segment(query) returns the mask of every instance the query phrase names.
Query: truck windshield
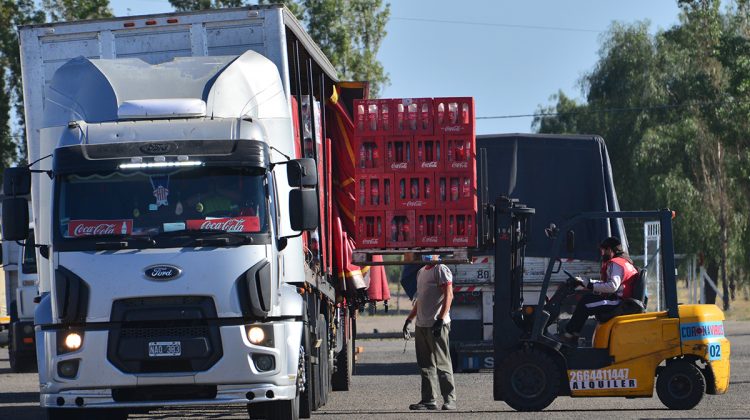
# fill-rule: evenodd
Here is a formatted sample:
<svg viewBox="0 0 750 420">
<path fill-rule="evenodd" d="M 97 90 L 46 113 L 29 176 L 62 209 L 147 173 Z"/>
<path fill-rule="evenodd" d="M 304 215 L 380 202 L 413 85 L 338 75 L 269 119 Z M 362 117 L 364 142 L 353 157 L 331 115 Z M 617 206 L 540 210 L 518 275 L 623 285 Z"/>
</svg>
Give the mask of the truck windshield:
<svg viewBox="0 0 750 420">
<path fill-rule="evenodd" d="M 161 172 L 147 171 L 121 171 L 101 173 L 64 175 L 61 179 L 58 198 L 59 235 L 65 240 L 98 239 L 108 236 L 139 237 L 156 238 L 160 235 L 169 236 L 169 232 L 182 232 L 197 235 L 220 232 L 239 234 L 263 233 L 268 231 L 265 176 L 256 169 L 242 169 L 215 167 L 185 168 Z"/>
</svg>

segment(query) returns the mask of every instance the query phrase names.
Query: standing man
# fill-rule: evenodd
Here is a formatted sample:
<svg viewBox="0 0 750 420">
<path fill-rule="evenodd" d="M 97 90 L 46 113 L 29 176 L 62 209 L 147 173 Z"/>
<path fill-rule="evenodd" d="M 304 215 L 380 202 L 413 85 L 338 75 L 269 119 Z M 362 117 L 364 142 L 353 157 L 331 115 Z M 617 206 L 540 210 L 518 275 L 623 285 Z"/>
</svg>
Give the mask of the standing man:
<svg viewBox="0 0 750 420">
<path fill-rule="evenodd" d="M 423 266 L 417 274 L 417 290 L 415 303 L 403 327 L 405 336 L 408 336 L 408 328 L 414 318 L 416 318 L 415 341 L 417 360 L 421 373 L 421 401 L 409 406 L 410 410 L 434 410 L 438 408 L 436 401 L 439 394 L 443 398 L 442 410 L 456 410 L 456 395 L 449 346 L 450 317 L 449 313 L 453 297 L 452 274 L 449 268 L 441 263 Z M 433 261 L 438 261 L 438 256 L 434 255 L 429 258 Z"/>
</svg>

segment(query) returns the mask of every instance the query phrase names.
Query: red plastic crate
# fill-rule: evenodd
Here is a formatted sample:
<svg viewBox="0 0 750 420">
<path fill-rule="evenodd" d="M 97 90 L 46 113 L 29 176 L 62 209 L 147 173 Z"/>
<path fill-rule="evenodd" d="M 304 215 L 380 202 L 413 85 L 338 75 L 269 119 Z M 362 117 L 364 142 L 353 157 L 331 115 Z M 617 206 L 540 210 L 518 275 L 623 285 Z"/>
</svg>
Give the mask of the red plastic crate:
<svg viewBox="0 0 750 420">
<path fill-rule="evenodd" d="M 446 246 L 472 247 L 476 246 L 477 235 L 476 234 L 476 211 L 468 211 L 446 210 L 446 237 L 445 242 Z"/>
<path fill-rule="evenodd" d="M 403 134 L 434 134 L 434 115 L 433 100 L 430 98 L 401 98 L 392 100 L 394 113 L 395 116 L 393 133 L 396 135 Z"/>
<path fill-rule="evenodd" d="M 414 155 L 413 138 L 410 136 L 389 136 L 384 138 L 385 158 L 385 172 L 412 172 L 414 167 Z"/>
<path fill-rule="evenodd" d="M 445 148 L 443 139 L 441 135 L 419 135 L 414 137 L 413 146 L 416 154 L 415 165 L 415 171 L 441 171 L 444 167 L 444 156 Z"/>
<path fill-rule="evenodd" d="M 363 249 L 370 248 L 385 248 L 385 212 L 379 211 L 357 211 L 356 215 L 357 243 L 357 248 Z"/>
<path fill-rule="evenodd" d="M 359 134 L 374 135 L 390 135 L 393 131 L 393 105 L 391 100 L 387 99 L 374 99 L 370 100 L 354 100 L 354 115 L 355 133 Z"/>
<path fill-rule="evenodd" d="M 356 211 L 385 210 L 390 210 L 394 209 L 395 196 L 394 193 L 394 174 L 364 174 L 356 176 Z"/>
<path fill-rule="evenodd" d="M 434 174 L 430 172 L 425 172 L 421 173 L 395 174 L 395 182 L 394 186 L 395 200 L 395 209 L 402 209 L 407 210 L 435 208 L 435 193 Z"/>
<path fill-rule="evenodd" d="M 471 97 L 449 97 L 447 98 L 434 98 L 433 102 L 436 132 L 440 131 L 449 134 L 474 134 L 475 130 L 475 118 L 474 99 Z"/>
<path fill-rule="evenodd" d="M 445 212 L 441 210 L 419 210 L 415 212 L 417 233 L 416 236 L 416 246 L 421 247 L 438 247 L 445 246 L 445 237 L 446 229 Z"/>
<path fill-rule="evenodd" d="M 471 211 L 477 211 L 477 185 L 475 172 L 446 172 L 435 175 L 435 184 L 437 189 L 435 195 L 435 208 Z"/>
<path fill-rule="evenodd" d="M 385 156 L 382 137 L 376 136 L 367 136 L 357 135 L 355 138 L 355 173 L 359 174 L 370 173 L 382 173 L 384 169 L 384 164 Z"/>
<path fill-rule="evenodd" d="M 445 159 L 445 163 L 444 167 L 446 171 L 475 171 L 476 159 L 476 146 L 475 137 L 469 134 L 459 135 L 448 135 L 446 134 L 444 138 Z"/>
<path fill-rule="evenodd" d="M 401 248 L 408 247 L 414 247 L 416 243 L 415 238 L 415 211 L 411 210 L 386 211 L 386 223 L 384 228 L 385 234 L 385 242 L 387 247 Z"/>
</svg>

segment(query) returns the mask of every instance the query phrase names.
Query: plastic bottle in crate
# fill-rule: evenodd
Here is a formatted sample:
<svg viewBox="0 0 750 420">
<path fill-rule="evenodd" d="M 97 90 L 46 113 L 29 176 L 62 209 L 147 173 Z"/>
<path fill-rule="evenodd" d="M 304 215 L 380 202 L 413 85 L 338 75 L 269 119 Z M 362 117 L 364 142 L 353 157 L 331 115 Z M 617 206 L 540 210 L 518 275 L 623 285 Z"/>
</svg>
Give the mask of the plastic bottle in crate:
<svg viewBox="0 0 750 420">
<path fill-rule="evenodd" d="M 459 179 L 455 177 L 450 178 L 450 180 L 451 185 L 450 188 L 451 192 L 450 201 L 453 202 L 458 201 L 459 197 Z"/>
<path fill-rule="evenodd" d="M 431 196 L 431 188 L 430 179 L 428 178 L 424 180 L 424 197 L 422 198 L 429 199 Z"/>
<path fill-rule="evenodd" d="M 377 105 L 373 104 L 370 104 L 368 108 L 368 126 L 370 131 L 377 131 L 377 123 L 378 109 Z"/>
<path fill-rule="evenodd" d="M 359 167 L 361 168 L 365 168 L 366 166 L 366 147 L 364 142 L 363 142 L 360 147 L 359 154 Z"/>
<path fill-rule="evenodd" d="M 415 131 L 416 131 L 417 127 L 417 112 L 418 112 L 416 103 L 412 103 L 407 107 L 407 111 L 408 125 L 410 130 Z"/>
<path fill-rule="evenodd" d="M 441 177 L 439 181 L 439 199 L 441 203 L 446 201 L 446 182 L 445 178 Z"/>
<path fill-rule="evenodd" d="M 387 103 L 381 103 L 381 110 L 382 126 L 383 130 L 387 131 L 390 130 L 389 106 Z"/>
<path fill-rule="evenodd" d="M 371 182 L 371 204 L 375 206 L 376 206 L 380 204 L 379 199 L 379 180 L 377 179 L 372 179 Z"/>
<path fill-rule="evenodd" d="M 422 129 L 428 129 L 429 127 L 429 106 L 427 103 L 423 103 L 422 106 L 421 112 L 422 122 Z"/>
<path fill-rule="evenodd" d="M 364 131 L 365 109 L 364 105 L 360 104 L 357 107 L 357 129 L 360 131 Z"/>
<path fill-rule="evenodd" d="M 383 184 L 384 205 L 388 205 L 391 203 L 391 199 L 390 192 L 391 185 L 390 179 L 386 178 L 385 177 Z"/>
<path fill-rule="evenodd" d="M 366 180 L 364 179 L 360 179 L 359 186 L 359 201 L 361 206 L 364 206 L 366 203 L 367 192 L 366 191 Z"/>
</svg>

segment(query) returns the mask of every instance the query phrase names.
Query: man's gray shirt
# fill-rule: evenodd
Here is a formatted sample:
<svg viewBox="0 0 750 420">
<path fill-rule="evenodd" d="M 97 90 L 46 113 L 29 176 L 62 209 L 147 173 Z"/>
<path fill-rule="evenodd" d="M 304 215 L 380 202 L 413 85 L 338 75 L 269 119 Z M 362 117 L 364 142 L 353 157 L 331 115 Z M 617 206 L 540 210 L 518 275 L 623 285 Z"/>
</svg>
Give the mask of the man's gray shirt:
<svg viewBox="0 0 750 420">
<path fill-rule="evenodd" d="M 421 327 L 432 327 L 442 308 L 444 299 L 443 288 L 444 285 L 452 286 L 452 274 L 449 268 L 443 264 L 439 264 L 434 266 L 426 266 L 419 270 L 417 277 L 417 290 L 416 294 L 417 304 L 416 326 Z M 450 322 L 450 317 L 448 313 L 443 320 L 446 325 Z"/>
</svg>

